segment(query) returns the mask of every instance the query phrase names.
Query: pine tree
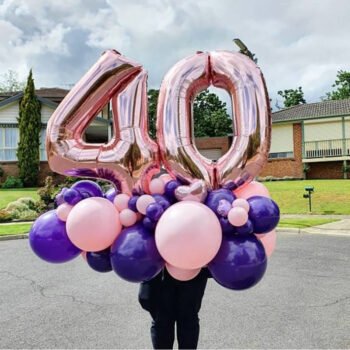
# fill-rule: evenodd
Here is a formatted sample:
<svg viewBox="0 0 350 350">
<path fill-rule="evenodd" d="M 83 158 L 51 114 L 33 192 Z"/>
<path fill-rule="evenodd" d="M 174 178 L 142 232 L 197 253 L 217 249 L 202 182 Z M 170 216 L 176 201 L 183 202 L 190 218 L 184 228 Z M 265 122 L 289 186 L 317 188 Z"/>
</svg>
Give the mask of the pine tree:
<svg viewBox="0 0 350 350">
<path fill-rule="evenodd" d="M 19 136 L 20 140 L 18 144 L 17 154 L 19 170 L 19 175 L 23 182 L 24 186 L 33 186 L 37 185 L 38 177 L 40 168 L 40 143 L 41 121 L 41 105 L 36 96 L 34 82 L 32 74 L 32 70 L 30 70 L 23 96 L 20 103 L 18 123 L 19 125 Z"/>
</svg>

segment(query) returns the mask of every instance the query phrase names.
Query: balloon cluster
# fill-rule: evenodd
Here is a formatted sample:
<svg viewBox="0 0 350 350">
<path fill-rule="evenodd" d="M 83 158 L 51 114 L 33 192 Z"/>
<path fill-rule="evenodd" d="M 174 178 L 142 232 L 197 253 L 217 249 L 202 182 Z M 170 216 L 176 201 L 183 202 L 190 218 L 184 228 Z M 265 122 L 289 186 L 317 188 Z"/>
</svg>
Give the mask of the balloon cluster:
<svg viewBox="0 0 350 350">
<path fill-rule="evenodd" d="M 147 93 L 147 73 L 141 65 L 113 50 L 108 50 L 70 91 L 51 117 L 48 123 L 46 145 L 48 160 L 51 170 L 64 175 L 108 180 L 116 189 L 104 193 L 95 182 L 83 180 L 61 191 L 56 198 L 58 208 L 37 218 L 30 233 L 30 244 L 36 254 L 47 261 L 57 263 L 71 260 L 82 252 L 93 269 L 102 272 L 114 270 L 117 274 L 128 281 L 139 282 L 151 279 L 165 267 L 174 278 L 184 281 L 194 278 L 205 265 L 218 283 L 230 289 L 243 289 L 251 287 L 260 280 L 266 270 L 267 256 L 271 254 L 275 243 L 275 228 L 279 219 L 279 210 L 262 184 L 252 181 L 260 172 L 268 158 L 271 134 L 271 112 L 264 79 L 260 70 L 251 59 L 244 55 L 227 51 L 200 52 L 179 61 L 167 73 L 161 85 L 157 107 L 157 141 L 151 139 L 148 132 Z M 203 157 L 196 147 L 193 132 L 193 120 L 190 107 L 196 94 L 212 85 L 227 90 L 234 103 L 232 144 L 226 154 L 215 161 Z M 104 144 L 87 143 L 83 132 L 108 102 L 113 119 L 113 137 Z M 155 177 L 163 167 L 169 173 Z"/>
<path fill-rule="evenodd" d="M 200 182 L 186 187 L 166 173 L 150 182 L 150 194 L 136 194 L 131 196 L 118 192 L 113 188 L 104 193 L 98 184 L 89 180 L 83 180 L 76 183 L 70 188 L 63 188 L 56 198 L 57 208 L 44 214 L 35 221 L 29 235 L 31 248 L 43 260 L 53 263 L 67 262 L 82 254 L 91 268 L 99 272 L 113 271 L 127 281 L 139 282 L 151 279 L 165 267 L 174 278 L 184 281 L 194 278 L 203 266 L 207 266 L 216 281 L 227 288 L 239 290 L 248 288 L 256 284 L 262 277 L 266 269 L 267 257 L 271 255 L 275 246 L 276 236 L 274 229 L 279 222 L 279 209 L 275 202 L 269 198 L 269 193 L 263 185 L 255 181 L 235 191 L 224 188 L 207 192 Z"/>
</svg>

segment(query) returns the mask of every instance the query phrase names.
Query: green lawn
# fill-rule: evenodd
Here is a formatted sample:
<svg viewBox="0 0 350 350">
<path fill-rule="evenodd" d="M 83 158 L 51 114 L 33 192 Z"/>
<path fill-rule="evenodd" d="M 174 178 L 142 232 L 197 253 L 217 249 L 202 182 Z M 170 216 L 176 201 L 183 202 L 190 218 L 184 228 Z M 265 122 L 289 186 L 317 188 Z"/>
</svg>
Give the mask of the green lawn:
<svg viewBox="0 0 350 350">
<path fill-rule="evenodd" d="M 28 223 L 25 223 L 21 224 L 9 224 L 3 225 L 5 224 L 0 225 L 0 236 L 9 235 L 21 234 L 28 233 L 30 229 L 32 224 Z"/>
<path fill-rule="evenodd" d="M 5 208 L 9 202 L 15 201 L 19 198 L 24 197 L 30 197 L 36 200 L 40 198 L 37 194 L 37 188 L 24 188 L 22 189 L 0 189 L 0 209 Z"/>
<path fill-rule="evenodd" d="M 312 196 L 312 214 L 350 214 L 350 180 L 305 180 L 303 181 L 286 181 L 264 182 L 264 185 L 268 188 L 273 199 L 276 201 L 280 208 L 282 214 L 305 214 L 309 213 L 308 208 L 308 199 L 303 198 L 304 190 L 304 186 L 314 186 L 314 192 Z"/>
<path fill-rule="evenodd" d="M 320 225 L 329 223 L 334 222 L 339 220 L 334 219 L 314 218 L 307 218 L 303 219 L 293 218 L 287 218 L 285 219 L 281 219 L 279 223 L 278 227 L 287 228 L 305 228 Z"/>
</svg>

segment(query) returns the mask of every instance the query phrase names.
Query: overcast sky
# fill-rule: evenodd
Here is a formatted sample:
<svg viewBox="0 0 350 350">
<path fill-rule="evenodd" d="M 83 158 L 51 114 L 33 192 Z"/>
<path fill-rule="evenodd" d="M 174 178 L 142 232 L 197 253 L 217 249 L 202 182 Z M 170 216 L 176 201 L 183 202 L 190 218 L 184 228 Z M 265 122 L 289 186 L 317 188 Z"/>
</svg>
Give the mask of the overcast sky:
<svg viewBox="0 0 350 350">
<path fill-rule="evenodd" d="M 307 102 L 317 102 L 332 86 L 338 69 L 350 70 L 350 0 L 196 0 L 138 0 L 0 0 L 0 75 L 9 69 L 16 70 L 23 80 L 32 66 L 37 87 L 67 87 L 75 83 L 96 60 L 106 48 L 114 48 L 125 55 L 143 64 L 149 73 L 149 86 L 156 88 L 169 68 L 180 59 L 198 50 L 227 49 L 237 50 L 231 40 L 239 36 L 259 59 L 259 64 L 266 78 L 269 92 L 275 105 L 278 90 L 303 86 Z"/>
</svg>

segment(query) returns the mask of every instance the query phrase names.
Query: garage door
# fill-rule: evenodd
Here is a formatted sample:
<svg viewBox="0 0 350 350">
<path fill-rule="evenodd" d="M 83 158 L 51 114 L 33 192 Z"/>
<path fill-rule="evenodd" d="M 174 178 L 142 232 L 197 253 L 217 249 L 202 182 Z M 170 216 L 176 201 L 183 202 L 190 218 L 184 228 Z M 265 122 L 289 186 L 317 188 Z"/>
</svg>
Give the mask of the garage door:
<svg viewBox="0 0 350 350">
<path fill-rule="evenodd" d="M 214 148 L 216 149 L 199 149 L 199 152 L 205 157 L 212 160 L 218 160 L 222 155 L 222 151 L 219 147 L 218 149 Z"/>
</svg>

